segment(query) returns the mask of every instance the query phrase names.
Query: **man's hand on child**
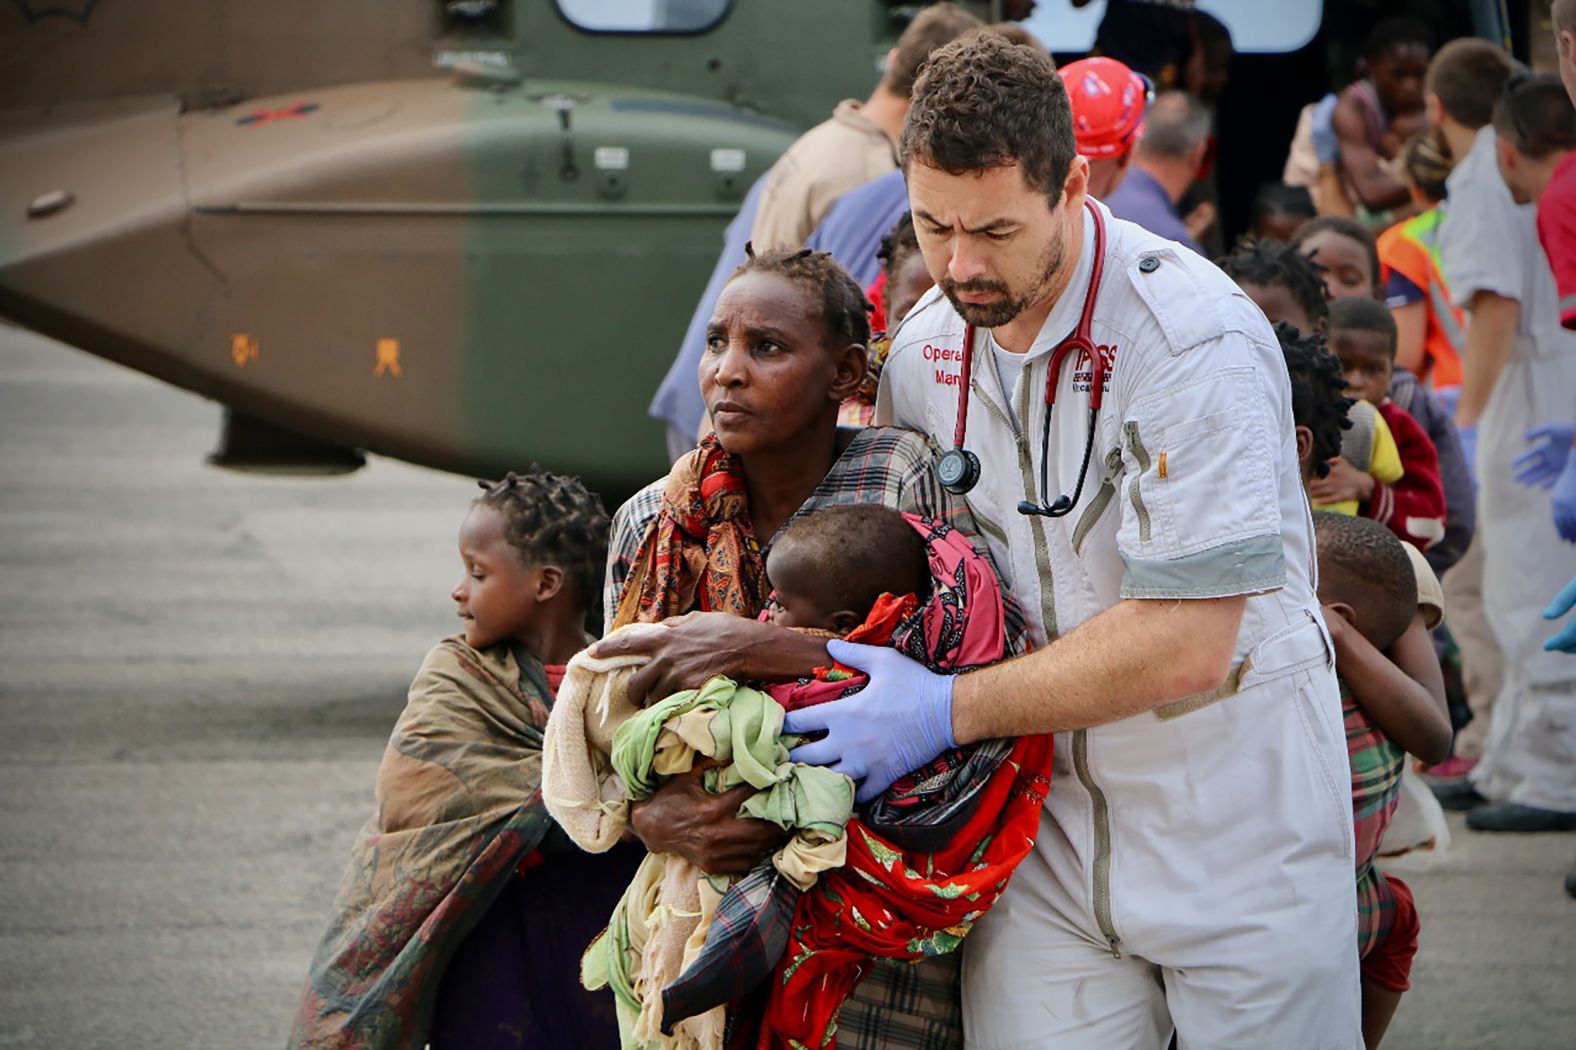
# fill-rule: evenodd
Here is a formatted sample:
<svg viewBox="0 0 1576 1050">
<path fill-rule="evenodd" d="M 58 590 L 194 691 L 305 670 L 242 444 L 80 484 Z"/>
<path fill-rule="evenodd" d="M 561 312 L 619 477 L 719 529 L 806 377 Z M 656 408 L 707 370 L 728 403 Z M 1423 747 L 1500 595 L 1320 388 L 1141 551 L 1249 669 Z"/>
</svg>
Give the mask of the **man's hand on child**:
<svg viewBox="0 0 1576 1050">
<path fill-rule="evenodd" d="M 1374 493 L 1375 481 L 1371 475 L 1353 465 L 1343 457 L 1337 456 L 1329 461 L 1330 471 L 1325 477 L 1313 479 L 1309 486 L 1309 496 L 1315 503 L 1327 504 L 1353 500 L 1364 503 Z"/>
<path fill-rule="evenodd" d="M 861 805 L 878 797 L 896 780 L 955 746 L 952 719 L 953 676 L 937 674 L 891 649 L 833 641 L 826 643 L 831 657 L 870 676 L 867 686 L 850 697 L 787 713 L 783 732 L 804 735 L 825 731 L 826 738 L 795 748 L 789 755 L 793 761 L 828 767 L 859 782 L 856 798 Z"/>
</svg>

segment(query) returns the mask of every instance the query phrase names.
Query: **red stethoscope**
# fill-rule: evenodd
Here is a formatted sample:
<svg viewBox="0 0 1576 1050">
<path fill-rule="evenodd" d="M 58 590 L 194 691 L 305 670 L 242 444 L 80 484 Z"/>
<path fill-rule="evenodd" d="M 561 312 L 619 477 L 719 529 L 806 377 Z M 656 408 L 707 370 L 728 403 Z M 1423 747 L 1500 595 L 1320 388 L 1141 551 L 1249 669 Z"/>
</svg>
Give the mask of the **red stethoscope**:
<svg viewBox="0 0 1576 1050">
<path fill-rule="evenodd" d="M 1093 314 L 1103 275 L 1105 230 L 1100 212 L 1088 199 L 1084 203 L 1094 223 L 1094 252 L 1088 289 L 1076 330 L 1056 345 L 1049 358 L 1045 397 L 1046 410 L 1043 419 L 1039 501 L 1023 500 L 1016 509 L 1022 514 L 1057 518 L 1071 513 L 1080 499 L 1091 457 L 1107 372 L 1107 362 L 1091 339 Z M 1068 354 L 1087 353 L 1092 370 L 1086 442 L 1076 488 L 1071 496 L 1064 494 L 1047 504 L 1049 434 L 1059 375 Z M 981 470 L 979 457 L 965 446 L 975 327 L 970 323 L 965 330 L 953 448 L 942 455 L 937 468 L 940 483 L 950 494 L 965 495 L 978 484 Z"/>
</svg>

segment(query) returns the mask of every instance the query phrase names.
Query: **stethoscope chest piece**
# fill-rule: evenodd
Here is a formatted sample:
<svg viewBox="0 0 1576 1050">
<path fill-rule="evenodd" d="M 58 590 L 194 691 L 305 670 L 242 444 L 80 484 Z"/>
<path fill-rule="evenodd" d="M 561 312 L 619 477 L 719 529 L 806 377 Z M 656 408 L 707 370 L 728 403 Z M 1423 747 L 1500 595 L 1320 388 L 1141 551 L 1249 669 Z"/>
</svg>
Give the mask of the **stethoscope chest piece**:
<svg viewBox="0 0 1576 1050">
<path fill-rule="evenodd" d="M 1051 352 L 1047 365 L 1045 411 L 1042 420 L 1039 501 L 1025 499 L 1017 505 L 1020 514 L 1056 518 L 1071 514 L 1081 497 L 1096 436 L 1097 419 L 1107 374 L 1106 359 L 1091 337 L 1095 303 L 1100 290 L 1104 264 L 1105 228 L 1100 212 L 1092 202 L 1084 202 L 1094 225 L 1094 247 L 1089 283 L 1075 333 L 1062 340 Z M 1088 359 L 1091 373 L 1088 428 L 1075 491 L 1047 501 L 1051 412 L 1055 405 L 1057 380 L 1064 359 Z M 939 482 L 946 492 L 962 496 L 974 489 L 981 477 L 981 464 L 977 455 L 965 447 L 975 330 L 973 324 L 965 325 L 953 447 L 942 455 L 936 467 Z M 1158 259 L 1149 255 L 1139 267 L 1148 273 L 1158 266 Z"/>
<path fill-rule="evenodd" d="M 965 495 L 974 489 L 981 477 L 981 466 L 978 456 L 969 449 L 954 447 L 943 454 L 937 465 L 938 479 L 944 490 L 955 495 Z"/>
</svg>

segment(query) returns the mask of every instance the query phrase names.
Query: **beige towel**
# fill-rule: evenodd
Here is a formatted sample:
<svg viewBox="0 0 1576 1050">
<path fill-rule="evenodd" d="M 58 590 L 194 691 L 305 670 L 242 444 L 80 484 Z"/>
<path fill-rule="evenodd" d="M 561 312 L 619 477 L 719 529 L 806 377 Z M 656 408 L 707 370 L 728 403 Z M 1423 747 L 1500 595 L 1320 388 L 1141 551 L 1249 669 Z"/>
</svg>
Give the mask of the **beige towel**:
<svg viewBox="0 0 1576 1050">
<path fill-rule="evenodd" d="M 605 852 L 619 841 L 627 825 L 629 802 L 623 786 L 608 762 L 615 730 L 638 711 L 624 692 L 629 677 L 646 662 L 644 657 L 596 658 L 586 649 L 570 660 L 543 737 L 543 795 L 548 811 L 574 842 L 589 852 Z M 625 626 L 607 637 L 665 629 L 660 625 L 638 624 Z"/>
<path fill-rule="evenodd" d="M 589 852 L 605 852 L 619 841 L 628 823 L 629 799 L 608 758 L 617 728 L 640 710 L 626 695 L 627 680 L 645 661 L 644 657 L 596 658 L 587 649 L 569 663 L 543 737 L 543 796 L 548 810 L 573 841 Z M 661 992 L 698 954 L 721 894 L 700 870 L 678 856 L 651 853 L 639 869 L 621 905 L 627 914 L 631 949 L 641 958 L 635 991 L 642 1005 L 632 1033 L 642 1043 L 685 1050 L 721 1050 L 726 1016 L 722 1006 L 679 1023 L 673 1037 L 661 1035 Z M 632 623 L 607 636 L 667 629 L 657 625 Z M 686 757 L 693 761 L 694 749 L 685 747 Z"/>
</svg>

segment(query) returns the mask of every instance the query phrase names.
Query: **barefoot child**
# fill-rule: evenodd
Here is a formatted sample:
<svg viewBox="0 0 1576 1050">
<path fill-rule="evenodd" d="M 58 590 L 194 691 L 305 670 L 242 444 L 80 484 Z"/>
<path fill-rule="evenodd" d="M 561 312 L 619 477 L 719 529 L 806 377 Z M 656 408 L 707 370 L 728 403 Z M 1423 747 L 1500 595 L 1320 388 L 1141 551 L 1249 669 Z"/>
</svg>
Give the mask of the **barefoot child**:
<svg viewBox="0 0 1576 1050">
<path fill-rule="evenodd" d="M 596 858 L 578 853 L 556 830 L 541 799 L 542 734 L 564 662 L 587 644 L 586 613 L 598 592 L 609 521 L 600 501 L 577 480 L 546 473 L 510 474 L 475 501 L 459 532 L 464 574 L 452 593 L 463 631 L 432 648 L 416 677 L 377 774 L 377 811 L 358 835 L 330 925 L 313 962 L 290 1044 L 300 1047 L 487 1047 L 591 1050 L 617 1044 L 611 1006 L 577 987 L 577 959 L 629 879 L 642 851 L 631 847 Z"/>
<path fill-rule="evenodd" d="M 1321 512 L 1315 516 L 1319 567 L 1319 595 L 1335 649 L 1349 752 L 1356 847 L 1364 1039 L 1369 1050 L 1377 1048 L 1406 989 L 1420 926 L 1411 893 L 1404 883 L 1375 869 L 1373 861 L 1397 803 L 1407 750 L 1436 762 L 1447 754 L 1452 730 L 1442 704 L 1387 657 L 1420 615 L 1416 569 L 1402 543 L 1376 522 Z"/>
</svg>

